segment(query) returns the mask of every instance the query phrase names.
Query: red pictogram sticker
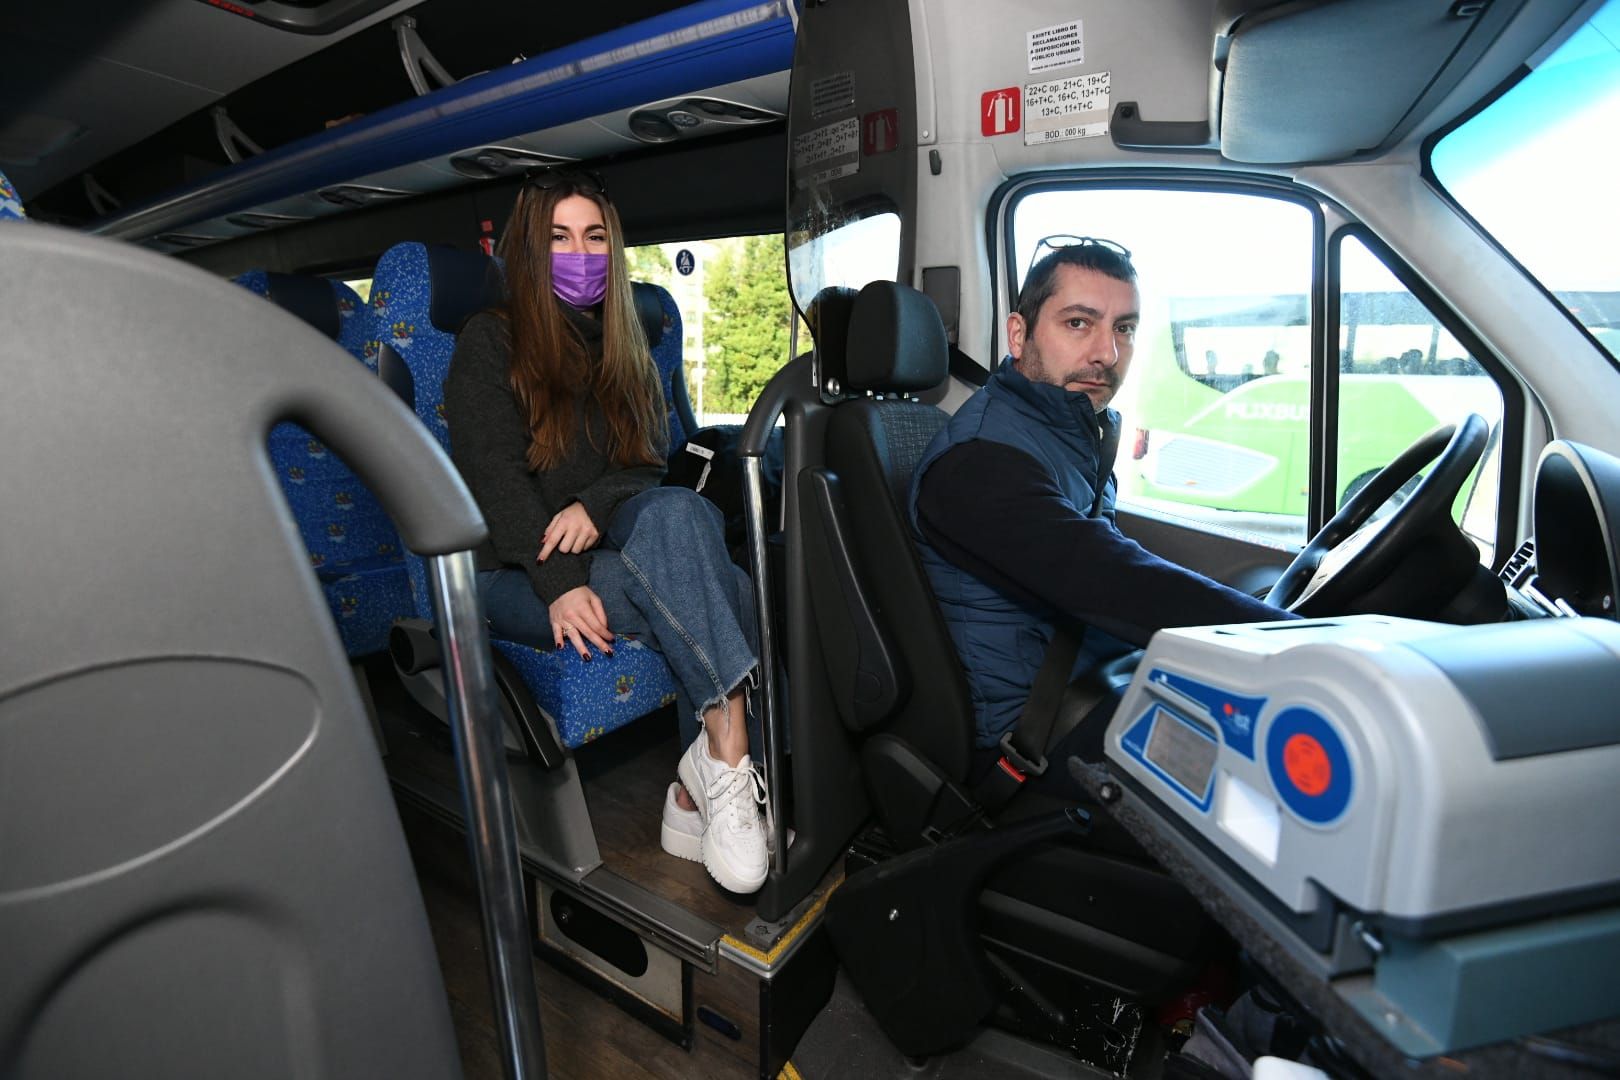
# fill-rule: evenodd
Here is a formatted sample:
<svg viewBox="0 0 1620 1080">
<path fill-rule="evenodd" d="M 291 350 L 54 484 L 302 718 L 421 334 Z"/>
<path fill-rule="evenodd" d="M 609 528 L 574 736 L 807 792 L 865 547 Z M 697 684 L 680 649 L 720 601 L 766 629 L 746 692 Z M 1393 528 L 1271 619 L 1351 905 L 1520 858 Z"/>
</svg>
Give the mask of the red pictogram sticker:
<svg viewBox="0 0 1620 1080">
<path fill-rule="evenodd" d="M 1016 133 L 1021 130 L 1022 92 L 1019 86 L 984 92 L 981 96 L 980 118 L 982 136 L 992 136 Z"/>
<path fill-rule="evenodd" d="M 1325 793 L 1332 781 L 1332 764 L 1324 748 L 1316 738 L 1308 734 L 1296 733 L 1287 739 L 1283 749 L 1283 764 L 1288 779 L 1298 790 L 1308 796 L 1315 797 Z"/>
<path fill-rule="evenodd" d="M 897 108 L 888 108 L 865 114 L 862 118 L 862 154 L 868 157 L 893 151 L 898 147 L 899 125 L 899 112 Z"/>
</svg>

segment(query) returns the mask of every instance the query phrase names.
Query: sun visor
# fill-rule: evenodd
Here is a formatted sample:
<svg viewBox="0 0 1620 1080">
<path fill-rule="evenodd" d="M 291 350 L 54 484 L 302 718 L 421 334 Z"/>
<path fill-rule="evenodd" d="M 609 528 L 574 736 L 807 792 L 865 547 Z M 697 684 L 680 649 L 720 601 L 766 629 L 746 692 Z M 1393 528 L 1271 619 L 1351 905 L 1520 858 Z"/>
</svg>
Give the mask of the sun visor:
<svg viewBox="0 0 1620 1080">
<path fill-rule="evenodd" d="M 1451 89 L 1524 1 L 1496 0 L 1492 4 L 1434 0 L 1297 0 L 1281 4 L 1227 3 L 1217 13 L 1215 51 L 1220 149 L 1227 159 L 1247 163 L 1297 163 L 1339 160 L 1391 145 Z"/>
</svg>

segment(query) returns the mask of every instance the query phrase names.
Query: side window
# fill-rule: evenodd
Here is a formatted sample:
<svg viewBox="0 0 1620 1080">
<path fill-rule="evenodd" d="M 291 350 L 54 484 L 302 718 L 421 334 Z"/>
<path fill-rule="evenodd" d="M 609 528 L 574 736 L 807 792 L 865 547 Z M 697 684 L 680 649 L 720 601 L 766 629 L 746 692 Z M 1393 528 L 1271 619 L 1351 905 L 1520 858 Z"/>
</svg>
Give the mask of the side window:
<svg viewBox="0 0 1620 1080">
<path fill-rule="evenodd" d="M 356 292 L 362 303 L 369 303 L 372 284 L 372 278 L 368 276 L 367 278 L 345 280 L 343 283 Z"/>
<path fill-rule="evenodd" d="M 1522 79 L 1434 145 L 1429 162 L 1434 179 L 1582 325 L 1620 363 L 1620 263 L 1614 256 L 1620 241 L 1620 214 L 1615 213 L 1615 131 L 1620 128 L 1620 0 L 1608 0 L 1557 49 L 1535 61 Z"/>
<path fill-rule="evenodd" d="M 690 403 L 700 425 L 740 424 L 770 377 L 788 361 L 792 308 L 785 271 L 782 236 L 769 234 L 627 247 L 630 277 L 668 288 L 680 309 L 684 326 L 683 363 Z M 809 342 L 801 325 L 801 341 Z"/>
<path fill-rule="evenodd" d="M 1499 388 L 1473 356 L 1358 238 L 1350 234 L 1340 239 L 1339 362 L 1340 366 L 1337 470 L 1338 506 L 1351 496 L 1384 465 L 1434 426 L 1459 422 L 1470 413 L 1477 413 L 1490 425 L 1492 436 L 1486 456 L 1458 497 L 1453 516 L 1481 549 L 1482 561 L 1490 564 L 1494 554 L 1503 398 Z M 1386 513 L 1398 504 L 1404 493 L 1398 493 L 1378 512 Z"/>
<path fill-rule="evenodd" d="M 1123 417 L 1123 436 L 1116 468 L 1120 501 L 1219 525 L 1273 542 L 1305 540 L 1310 437 L 1311 292 L 1315 220 L 1312 212 L 1298 203 L 1251 194 L 1154 189 L 1122 190 L 1088 188 L 1037 191 L 1019 200 L 1012 219 L 1019 286 L 1043 238 L 1062 233 L 1106 237 L 1131 250 L 1138 273 L 1143 309 L 1132 366 L 1113 404 Z"/>
</svg>

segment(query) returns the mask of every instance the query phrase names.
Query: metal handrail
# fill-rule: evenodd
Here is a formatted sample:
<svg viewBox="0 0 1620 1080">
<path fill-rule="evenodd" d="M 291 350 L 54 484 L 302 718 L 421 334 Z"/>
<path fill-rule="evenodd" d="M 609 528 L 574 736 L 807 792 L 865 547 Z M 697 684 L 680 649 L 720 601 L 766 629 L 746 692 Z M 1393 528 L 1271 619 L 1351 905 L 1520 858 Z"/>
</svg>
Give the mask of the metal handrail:
<svg viewBox="0 0 1620 1080">
<path fill-rule="evenodd" d="M 768 564 L 768 530 L 764 519 L 763 458 L 768 439 L 787 402 L 786 382 L 779 371 L 750 411 L 737 447 L 744 471 L 745 516 L 760 642 L 760 707 L 767 777 L 766 824 L 771 840 L 771 869 L 779 873 L 785 870 L 787 854 L 787 826 L 781 811 L 783 745 L 776 689 L 777 653 L 774 629 L 774 610 Z M 795 315 L 790 326 L 788 368 L 793 366 L 798 346 L 798 319 Z"/>
<path fill-rule="evenodd" d="M 488 636 L 476 590 L 476 569 L 472 552 L 460 551 L 429 559 L 435 615 L 442 645 L 445 690 L 463 799 L 470 853 L 479 894 L 493 1000 L 507 1080 L 543 1080 L 547 1071 L 509 777 L 506 768 L 503 731 Z"/>
</svg>

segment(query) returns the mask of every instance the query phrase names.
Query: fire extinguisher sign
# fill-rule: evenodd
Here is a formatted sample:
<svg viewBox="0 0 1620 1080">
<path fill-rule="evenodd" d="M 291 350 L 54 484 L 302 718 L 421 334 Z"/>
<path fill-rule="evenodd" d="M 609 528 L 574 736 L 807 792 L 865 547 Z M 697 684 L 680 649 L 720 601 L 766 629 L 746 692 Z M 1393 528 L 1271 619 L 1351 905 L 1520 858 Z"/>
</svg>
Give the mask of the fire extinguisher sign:
<svg viewBox="0 0 1620 1080">
<path fill-rule="evenodd" d="M 986 137 L 1017 133 L 1022 129 L 1022 92 L 1020 87 L 1014 86 L 985 92 L 981 96 L 980 115 L 982 135 Z"/>
</svg>

